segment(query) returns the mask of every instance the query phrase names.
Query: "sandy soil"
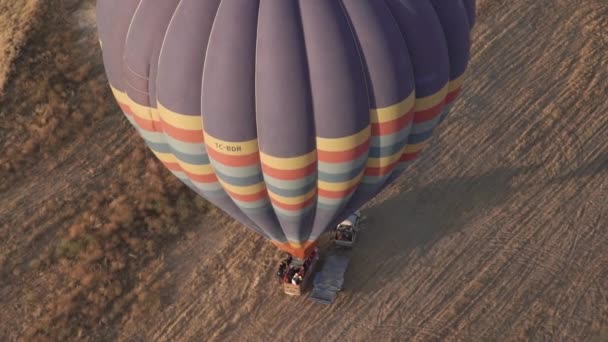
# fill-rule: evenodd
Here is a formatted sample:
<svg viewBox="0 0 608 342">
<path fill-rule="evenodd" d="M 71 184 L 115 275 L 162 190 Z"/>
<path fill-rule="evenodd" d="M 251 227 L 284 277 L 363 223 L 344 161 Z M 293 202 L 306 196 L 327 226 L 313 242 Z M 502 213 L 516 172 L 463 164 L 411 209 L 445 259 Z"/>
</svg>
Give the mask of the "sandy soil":
<svg viewBox="0 0 608 342">
<path fill-rule="evenodd" d="M 98 314 L 89 316 L 76 302 L 65 301 L 74 285 L 87 282 L 64 271 L 81 264 L 79 257 L 65 258 L 56 252 L 66 238 L 79 234 L 71 228 L 92 205 L 101 191 L 137 198 L 136 186 L 149 187 L 145 179 L 131 187 L 112 188 L 113 182 L 156 169 L 143 158 L 133 158 L 132 150 L 143 150 L 143 145 L 110 99 L 95 38 L 93 0 L 52 0 L 42 5 L 32 0 L 10 9 L 20 23 L 36 23 L 29 32 L 26 24 L 1 28 L 0 43 L 5 54 L 0 65 L 0 82 L 8 70 L 13 70 L 0 100 L 0 280 L 0 340 L 68 337 L 91 340 L 152 341 L 265 341 L 278 339 L 378 341 L 459 340 L 608 341 L 608 64 L 608 4 L 603 0 L 574 1 L 560 0 L 479 0 L 471 69 L 463 96 L 427 151 L 403 179 L 370 204 L 364 213 L 369 217 L 347 273 L 346 289 L 330 307 L 282 295 L 272 275 L 280 252 L 218 211 L 193 208 L 170 238 L 160 234 L 151 253 L 130 251 L 126 268 L 118 274 L 121 290 L 104 297 Z M 176 184 L 167 172 L 157 171 L 162 183 Z M 14 59 L 23 38 L 5 38 L 28 35 L 18 58 Z M 77 294 L 92 300 L 90 286 Z M 112 277 L 100 286 L 105 291 L 114 281 Z M 52 329 L 53 324 L 69 327 L 59 332 Z M 247 269 L 245 279 L 233 269 Z M 168 196 L 183 196 L 189 195 L 170 192 Z M 0 1 L 0 8 L 11 2 Z"/>
</svg>

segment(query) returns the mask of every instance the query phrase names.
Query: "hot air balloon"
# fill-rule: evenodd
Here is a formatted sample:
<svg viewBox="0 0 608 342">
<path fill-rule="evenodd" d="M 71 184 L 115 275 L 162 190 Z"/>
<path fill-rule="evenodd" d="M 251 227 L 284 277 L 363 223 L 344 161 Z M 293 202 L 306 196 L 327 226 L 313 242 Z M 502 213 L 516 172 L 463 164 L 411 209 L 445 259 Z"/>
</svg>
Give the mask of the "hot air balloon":
<svg viewBox="0 0 608 342">
<path fill-rule="evenodd" d="M 435 128 L 452 106 L 462 87 L 469 56 L 470 31 L 475 21 L 475 0 L 97 0 L 98 30 L 104 65 L 112 91 L 124 114 L 161 162 L 195 192 L 296 258 L 305 258 L 312 252 L 319 237 L 362 206 L 398 177 L 425 147 Z"/>
</svg>

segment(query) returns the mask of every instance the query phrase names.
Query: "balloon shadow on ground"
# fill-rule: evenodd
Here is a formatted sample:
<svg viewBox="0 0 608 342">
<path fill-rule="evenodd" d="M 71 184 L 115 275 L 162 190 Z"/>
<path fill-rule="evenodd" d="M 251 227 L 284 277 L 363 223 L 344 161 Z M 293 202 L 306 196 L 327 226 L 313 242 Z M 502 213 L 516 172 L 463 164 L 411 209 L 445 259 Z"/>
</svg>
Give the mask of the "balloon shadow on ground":
<svg viewBox="0 0 608 342">
<path fill-rule="evenodd" d="M 600 154 L 586 163 L 585 163 L 561 176 L 556 177 L 549 182 L 553 184 L 564 182 L 564 181 L 575 180 L 586 177 L 604 176 L 608 174 L 608 152 L 606 153 Z"/>
<path fill-rule="evenodd" d="M 405 268 L 411 260 L 407 257 L 423 254 L 433 246 L 435 242 L 451 234 L 459 234 L 472 219 L 506 202 L 522 185 L 515 187 L 511 184 L 515 178 L 536 171 L 540 166 L 531 166 L 517 169 L 501 168 L 476 177 L 461 177 L 437 181 L 425 186 L 414 186 L 407 189 L 402 185 L 399 194 L 364 211 L 367 218 L 358 244 L 353 251 L 350 265 L 346 275 L 345 286 L 349 291 L 367 293 L 379 290 L 396 274 L 394 267 Z M 420 263 L 420 257 L 414 257 Z"/>
</svg>

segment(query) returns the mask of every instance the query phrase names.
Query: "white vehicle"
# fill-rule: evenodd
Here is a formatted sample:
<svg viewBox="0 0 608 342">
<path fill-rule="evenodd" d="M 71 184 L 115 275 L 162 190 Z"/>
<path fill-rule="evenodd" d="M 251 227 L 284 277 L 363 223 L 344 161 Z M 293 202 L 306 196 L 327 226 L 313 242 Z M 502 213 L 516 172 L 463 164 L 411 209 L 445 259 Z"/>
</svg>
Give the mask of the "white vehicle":
<svg viewBox="0 0 608 342">
<path fill-rule="evenodd" d="M 352 214 L 345 220 L 338 224 L 334 233 L 333 239 L 336 246 L 345 247 L 352 247 L 356 242 L 362 218 L 360 211 L 356 211 L 356 212 Z"/>
</svg>

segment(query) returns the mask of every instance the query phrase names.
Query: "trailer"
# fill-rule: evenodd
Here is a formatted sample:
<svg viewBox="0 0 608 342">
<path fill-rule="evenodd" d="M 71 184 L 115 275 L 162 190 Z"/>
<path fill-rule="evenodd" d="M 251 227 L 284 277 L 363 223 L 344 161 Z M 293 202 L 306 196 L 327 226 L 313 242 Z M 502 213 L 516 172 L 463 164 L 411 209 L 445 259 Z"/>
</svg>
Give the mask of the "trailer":
<svg viewBox="0 0 608 342">
<path fill-rule="evenodd" d="M 342 221 L 336 228 L 332 236 L 333 240 L 335 246 L 347 248 L 352 248 L 356 242 L 359 234 L 360 226 L 362 219 L 359 210 L 349 216 L 346 220 Z"/>
</svg>

